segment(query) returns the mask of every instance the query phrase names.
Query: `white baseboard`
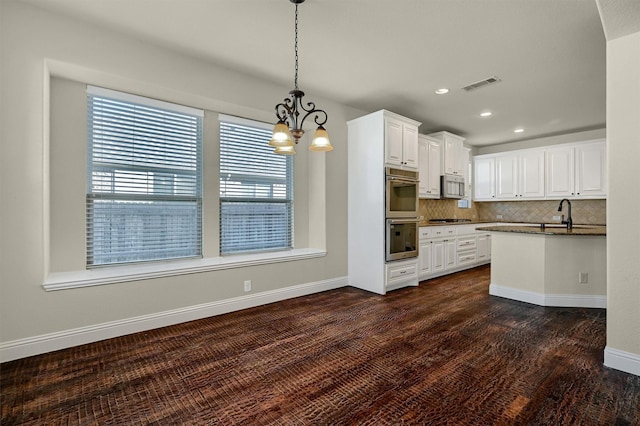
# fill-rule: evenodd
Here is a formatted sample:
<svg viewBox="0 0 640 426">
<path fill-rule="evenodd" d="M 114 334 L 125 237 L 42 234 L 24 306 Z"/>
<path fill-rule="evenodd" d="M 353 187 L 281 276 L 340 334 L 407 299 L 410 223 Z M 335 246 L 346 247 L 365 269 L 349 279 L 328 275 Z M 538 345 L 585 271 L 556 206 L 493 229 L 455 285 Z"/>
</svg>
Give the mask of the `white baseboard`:
<svg viewBox="0 0 640 426">
<path fill-rule="evenodd" d="M 284 300 L 347 286 L 347 276 L 333 279 L 304 284 L 218 301 L 110 322 L 21 339 L 0 343 L 0 362 L 4 362 L 102 340 L 213 316 Z"/>
<path fill-rule="evenodd" d="M 603 295 L 575 295 L 553 294 L 546 294 L 518 289 L 499 285 L 491 283 L 489 289 L 489 294 L 496 296 L 524 302 L 541 306 L 556 307 L 573 307 L 596 308 L 602 308 L 606 309 L 607 298 Z"/>
<path fill-rule="evenodd" d="M 611 368 L 635 375 L 640 376 L 640 355 L 623 351 L 606 346 L 604 352 L 604 365 Z"/>
</svg>

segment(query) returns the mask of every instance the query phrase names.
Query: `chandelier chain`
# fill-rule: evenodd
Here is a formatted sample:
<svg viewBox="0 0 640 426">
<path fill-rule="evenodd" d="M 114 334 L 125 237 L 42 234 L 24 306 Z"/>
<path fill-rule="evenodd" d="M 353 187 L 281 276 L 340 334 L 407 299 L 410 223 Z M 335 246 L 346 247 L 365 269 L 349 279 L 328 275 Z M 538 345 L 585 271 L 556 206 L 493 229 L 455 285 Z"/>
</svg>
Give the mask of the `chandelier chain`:
<svg viewBox="0 0 640 426">
<path fill-rule="evenodd" d="M 295 89 L 298 90 L 298 35 L 298 5 L 296 2 L 295 7 L 295 76 L 294 80 L 295 84 Z"/>
</svg>

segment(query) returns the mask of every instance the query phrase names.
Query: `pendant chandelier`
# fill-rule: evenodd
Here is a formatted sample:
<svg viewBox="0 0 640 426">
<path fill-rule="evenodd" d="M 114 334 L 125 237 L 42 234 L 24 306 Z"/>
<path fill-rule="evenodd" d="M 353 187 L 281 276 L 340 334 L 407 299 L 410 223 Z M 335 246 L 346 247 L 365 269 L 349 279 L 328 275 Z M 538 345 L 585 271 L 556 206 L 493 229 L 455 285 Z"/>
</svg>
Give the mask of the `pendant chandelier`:
<svg viewBox="0 0 640 426">
<path fill-rule="evenodd" d="M 283 102 L 276 105 L 275 110 L 278 121 L 275 125 L 272 138 L 268 145 L 275 146 L 275 154 L 291 155 L 295 154 L 294 146 L 304 134 L 303 125 L 308 116 L 314 116 L 314 121 L 318 126 L 314 134 L 309 150 L 314 151 L 332 151 L 333 147 L 329 140 L 328 134 L 324 127 L 328 117 L 324 110 L 317 109 L 314 102 L 303 103 L 302 99 L 305 94 L 298 88 L 298 5 L 306 0 L 290 0 L 295 6 L 295 88 L 289 92 L 289 97 L 285 98 Z"/>
</svg>

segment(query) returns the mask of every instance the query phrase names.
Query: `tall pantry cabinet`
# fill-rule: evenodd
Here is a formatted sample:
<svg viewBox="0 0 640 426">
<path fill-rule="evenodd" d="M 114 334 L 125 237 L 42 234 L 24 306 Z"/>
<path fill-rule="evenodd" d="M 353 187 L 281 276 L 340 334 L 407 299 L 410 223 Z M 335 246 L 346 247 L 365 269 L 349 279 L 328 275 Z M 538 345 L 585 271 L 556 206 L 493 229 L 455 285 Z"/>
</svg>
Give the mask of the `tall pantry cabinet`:
<svg viewBox="0 0 640 426">
<path fill-rule="evenodd" d="M 348 122 L 348 273 L 349 285 L 383 295 L 388 291 L 409 285 L 418 285 L 418 258 L 385 263 L 385 166 L 417 171 L 418 163 L 418 128 L 420 123 L 385 110 L 381 110 Z"/>
</svg>

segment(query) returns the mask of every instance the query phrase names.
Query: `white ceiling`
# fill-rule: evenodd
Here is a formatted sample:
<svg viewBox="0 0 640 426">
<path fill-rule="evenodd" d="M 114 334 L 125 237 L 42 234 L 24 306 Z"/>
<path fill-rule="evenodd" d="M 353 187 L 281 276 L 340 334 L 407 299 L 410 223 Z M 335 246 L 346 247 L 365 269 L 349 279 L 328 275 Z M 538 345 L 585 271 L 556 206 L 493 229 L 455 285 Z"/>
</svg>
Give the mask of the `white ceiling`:
<svg viewBox="0 0 640 426">
<path fill-rule="evenodd" d="M 605 127 L 605 37 L 595 0 L 308 0 L 299 7 L 300 57 L 299 86 L 311 101 L 321 96 L 369 112 L 384 108 L 422 122 L 421 133 L 448 130 L 466 137 L 470 145 L 487 145 Z M 194 55 L 208 61 L 293 88 L 293 27 L 294 5 L 286 0 L 25 0 L 29 3 Z M 502 82 L 466 93 L 461 87 L 491 76 L 498 76 Z M 435 96 L 434 89 L 449 87 L 448 95 Z M 494 113 L 489 119 L 478 115 L 487 109 Z M 516 127 L 524 127 L 525 133 L 513 134 Z"/>
</svg>

